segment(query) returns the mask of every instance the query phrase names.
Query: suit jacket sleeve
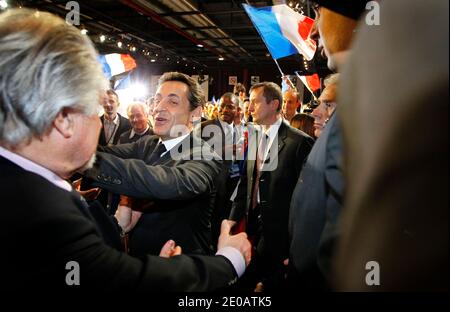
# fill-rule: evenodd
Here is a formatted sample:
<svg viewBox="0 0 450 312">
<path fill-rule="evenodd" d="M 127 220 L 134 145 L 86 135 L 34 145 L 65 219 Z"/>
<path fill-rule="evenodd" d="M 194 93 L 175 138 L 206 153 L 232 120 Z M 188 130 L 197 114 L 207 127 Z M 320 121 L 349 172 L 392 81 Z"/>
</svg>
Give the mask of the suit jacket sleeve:
<svg viewBox="0 0 450 312">
<path fill-rule="evenodd" d="M 342 208 L 342 199 L 344 188 L 344 182 L 342 172 L 342 149 L 341 134 L 336 111 L 329 123 L 330 129 L 330 133 L 327 145 L 325 174 L 326 192 L 327 196 L 326 200 L 325 225 L 319 242 L 318 263 L 320 269 L 325 276 L 329 277 L 331 269 L 331 258 L 333 257 L 334 247 L 339 234 L 338 229 L 338 217 Z"/>
<path fill-rule="evenodd" d="M 117 290 L 130 289 L 174 292 L 179 291 L 209 291 L 226 286 L 234 281 L 237 275 L 229 260 L 221 256 L 191 256 L 181 255 L 169 259 L 156 256 L 147 256 L 140 259 L 131 257 L 105 245 L 97 233 L 93 224 L 82 217 L 67 214 L 55 219 L 46 220 L 39 226 L 49 229 L 74 229 L 70 231 L 60 231 L 61 235 L 57 239 L 53 236 L 42 241 L 49 242 L 58 242 L 55 246 L 62 262 L 55 267 L 61 267 L 61 274 L 67 273 L 64 264 L 68 261 L 78 261 L 80 268 L 80 284 L 82 288 L 92 288 L 106 290 Z M 64 276 L 59 280 L 64 283 Z M 46 249 L 53 247 L 47 244 Z"/>
<path fill-rule="evenodd" d="M 193 198 L 203 193 L 210 192 L 214 189 L 214 180 L 222 168 L 221 163 L 215 160 L 193 160 L 177 163 L 173 165 L 147 165 L 143 160 L 135 159 L 122 159 L 110 154 L 98 152 L 96 166 L 92 169 L 86 172 L 86 176 L 94 180 L 94 185 L 104 188 L 112 192 L 139 198 L 156 199 L 186 199 Z M 132 148 L 133 144 L 126 144 L 117 148 L 127 149 Z"/>
<path fill-rule="evenodd" d="M 246 205 L 248 193 L 247 186 L 248 181 L 247 170 L 247 161 L 244 167 L 243 173 L 240 178 L 237 194 L 233 202 L 229 218 L 231 220 L 238 222 L 243 218 L 246 213 Z"/>
</svg>

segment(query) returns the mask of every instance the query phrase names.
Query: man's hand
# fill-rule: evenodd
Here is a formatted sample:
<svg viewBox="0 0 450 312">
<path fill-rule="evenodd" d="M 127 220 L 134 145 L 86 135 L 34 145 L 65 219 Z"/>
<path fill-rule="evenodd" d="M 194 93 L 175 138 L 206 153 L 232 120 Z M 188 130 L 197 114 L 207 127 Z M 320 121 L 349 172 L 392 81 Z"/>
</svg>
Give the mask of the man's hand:
<svg viewBox="0 0 450 312">
<path fill-rule="evenodd" d="M 122 229 L 122 231 L 126 233 L 132 230 L 138 221 L 142 214 L 142 212 L 133 210 L 129 207 L 124 205 L 119 205 L 117 210 L 115 214 L 115 218 L 117 219 L 119 225 Z"/>
<path fill-rule="evenodd" d="M 231 228 L 236 222 L 228 220 L 223 220 L 221 226 L 221 233 L 219 237 L 218 244 L 218 250 L 224 247 L 233 247 L 239 250 L 244 257 L 247 266 L 251 259 L 251 245 L 247 238 L 247 234 L 243 232 L 236 235 L 230 235 Z"/>
<path fill-rule="evenodd" d="M 172 240 L 168 240 L 162 248 L 159 255 L 161 257 L 169 258 L 174 256 L 181 255 L 182 251 L 181 247 L 180 246 L 176 246 L 175 242 Z"/>
</svg>

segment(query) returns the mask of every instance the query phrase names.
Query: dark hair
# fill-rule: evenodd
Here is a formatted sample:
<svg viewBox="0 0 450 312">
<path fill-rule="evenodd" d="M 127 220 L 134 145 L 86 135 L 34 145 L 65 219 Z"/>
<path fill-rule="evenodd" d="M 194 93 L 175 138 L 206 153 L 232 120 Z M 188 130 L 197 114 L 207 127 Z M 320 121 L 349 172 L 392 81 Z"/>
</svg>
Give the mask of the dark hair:
<svg viewBox="0 0 450 312">
<path fill-rule="evenodd" d="M 279 101 L 279 105 L 277 109 L 278 112 L 281 111 L 283 100 L 282 92 L 280 87 L 276 84 L 272 82 L 262 82 L 252 86 L 250 89 L 250 93 L 254 90 L 262 87 L 263 88 L 263 95 L 266 100 L 267 104 L 273 100 L 277 100 Z"/>
<path fill-rule="evenodd" d="M 109 95 L 114 95 L 119 103 L 119 97 L 117 93 L 112 89 L 110 89 L 106 91 L 106 94 Z"/>
<path fill-rule="evenodd" d="M 238 100 L 237 96 L 230 92 L 226 92 L 228 93 L 223 94 L 220 99 L 220 103 L 222 102 L 222 98 L 223 99 L 229 98 L 231 101 L 235 106 L 239 106 L 239 98 Z"/>
<path fill-rule="evenodd" d="M 316 137 L 314 135 L 314 117 L 311 117 L 313 116 L 307 114 L 301 113 L 302 114 L 297 114 L 293 116 L 290 122 L 291 126 L 300 130 L 312 137 Z"/>
<path fill-rule="evenodd" d="M 202 90 L 200 86 L 196 80 L 189 76 L 185 74 L 178 72 L 165 72 L 160 78 L 157 85 L 161 86 L 164 82 L 175 81 L 181 82 L 187 85 L 189 89 L 188 100 L 191 107 L 191 111 L 199 107 L 203 107 L 205 102 L 205 98 Z"/>
</svg>

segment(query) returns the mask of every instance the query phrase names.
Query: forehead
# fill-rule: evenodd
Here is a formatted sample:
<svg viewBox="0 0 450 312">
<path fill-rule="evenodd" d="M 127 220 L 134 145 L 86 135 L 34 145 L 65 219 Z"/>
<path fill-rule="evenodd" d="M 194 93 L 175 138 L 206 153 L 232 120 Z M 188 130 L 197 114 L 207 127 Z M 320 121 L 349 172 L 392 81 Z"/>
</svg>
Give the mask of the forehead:
<svg viewBox="0 0 450 312">
<path fill-rule="evenodd" d="M 296 100 L 297 98 L 296 94 L 295 93 L 291 91 L 287 91 L 286 93 L 285 91 L 284 98 L 284 99 L 289 100 Z"/>
<path fill-rule="evenodd" d="M 233 97 L 227 96 L 226 97 L 222 97 L 220 101 L 221 104 L 230 104 L 236 106 L 237 106 L 237 102 L 233 101 L 232 98 Z"/>
<path fill-rule="evenodd" d="M 157 91 L 157 95 L 166 96 L 171 95 L 175 95 L 181 98 L 181 99 L 185 99 L 187 100 L 189 88 L 188 87 L 185 83 L 177 81 L 166 81 L 159 86 Z"/>
<path fill-rule="evenodd" d="M 263 89 L 263 87 L 260 87 L 256 88 L 251 91 L 250 98 L 256 98 L 262 96 L 263 96 L 264 87 Z"/>
<path fill-rule="evenodd" d="M 117 96 L 113 93 L 106 93 L 106 99 L 111 100 L 117 101 L 118 100 Z"/>
<path fill-rule="evenodd" d="M 144 111 L 142 107 L 138 105 L 133 105 L 130 109 L 130 113 L 133 114 L 139 113 L 143 113 Z"/>
</svg>

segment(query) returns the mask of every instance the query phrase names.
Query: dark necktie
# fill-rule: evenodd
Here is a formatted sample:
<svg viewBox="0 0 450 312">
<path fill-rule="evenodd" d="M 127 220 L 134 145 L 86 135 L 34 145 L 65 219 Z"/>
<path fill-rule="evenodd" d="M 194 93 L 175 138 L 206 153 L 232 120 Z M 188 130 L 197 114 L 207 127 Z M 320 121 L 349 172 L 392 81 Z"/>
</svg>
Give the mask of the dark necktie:
<svg viewBox="0 0 450 312">
<path fill-rule="evenodd" d="M 166 147 L 165 146 L 162 142 L 159 142 L 158 144 L 151 155 L 149 160 L 149 164 L 153 164 L 160 158 L 163 153 L 167 151 Z"/>
<path fill-rule="evenodd" d="M 252 190 L 252 195 L 251 208 L 253 209 L 257 206 L 258 202 L 259 182 L 261 175 L 261 171 L 264 160 L 264 157 L 269 138 L 266 134 L 264 134 L 261 140 L 257 150 L 254 177 L 253 185 Z"/>
</svg>

